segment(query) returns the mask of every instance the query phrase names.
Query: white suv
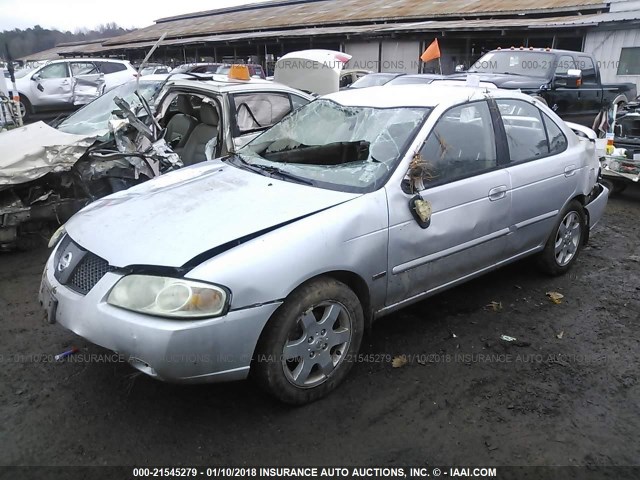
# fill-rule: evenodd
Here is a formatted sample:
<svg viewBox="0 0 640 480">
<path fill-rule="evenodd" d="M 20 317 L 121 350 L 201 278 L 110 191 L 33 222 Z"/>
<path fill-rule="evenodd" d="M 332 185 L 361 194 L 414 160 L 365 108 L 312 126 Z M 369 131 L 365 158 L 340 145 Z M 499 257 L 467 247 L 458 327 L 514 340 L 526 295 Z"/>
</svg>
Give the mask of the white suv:
<svg viewBox="0 0 640 480">
<path fill-rule="evenodd" d="M 38 111 L 47 110 L 68 110 L 87 103 L 103 93 L 103 92 L 133 79 L 137 76 L 137 72 L 128 61 L 97 58 L 83 58 L 79 59 L 69 59 L 55 60 L 27 72 L 16 79 L 16 86 L 20 97 L 22 114 L 25 118 Z M 10 80 L 6 79 L 8 90 L 13 90 Z"/>
</svg>

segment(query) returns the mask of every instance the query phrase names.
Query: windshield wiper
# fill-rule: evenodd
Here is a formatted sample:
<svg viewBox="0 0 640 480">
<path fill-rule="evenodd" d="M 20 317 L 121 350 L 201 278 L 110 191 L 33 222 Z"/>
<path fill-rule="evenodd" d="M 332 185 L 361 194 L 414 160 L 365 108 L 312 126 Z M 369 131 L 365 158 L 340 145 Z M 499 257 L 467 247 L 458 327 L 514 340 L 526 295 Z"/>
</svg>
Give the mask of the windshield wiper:
<svg viewBox="0 0 640 480">
<path fill-rule="evenodd" d="M 248 162 L 238 155 L 225 159 L 229 161 L 237 159 L 240 163 L 240 167 L 253 172 L 264 176 L 265 172 L 270 177 L 275 178 L 279 178 L 283 180 L 291 180 L 295 182 L 311 186 L 314 185 L 312 181 L 303 178 L 282 170 L 276 167 L 258 164 Z"/>
</svg>

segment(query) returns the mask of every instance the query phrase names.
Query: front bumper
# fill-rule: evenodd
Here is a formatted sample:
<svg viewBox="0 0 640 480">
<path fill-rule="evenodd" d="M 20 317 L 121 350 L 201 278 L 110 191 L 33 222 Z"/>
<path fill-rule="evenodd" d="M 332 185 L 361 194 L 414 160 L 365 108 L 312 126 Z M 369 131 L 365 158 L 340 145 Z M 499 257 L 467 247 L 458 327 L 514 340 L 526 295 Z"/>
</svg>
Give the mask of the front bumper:
<svg viewBox="0 0 640 480">
<path fill-rule="evenodd" d="M 589 230 L 593 229 L 598 223 L 601 219 L 605 211 L 609 195 L 609 191 L 604 185 L 599 184 L 595 187 L 600 190 L 598 194 L 586 205 L 586 210 L 588 211 L 589 219 Z"/>
<path fill-rule="evenodd" d="M 248 374 L 252 356 L 259 337 L 265 324 L 281 303 L 274 303 L 228 312 L 227 316 L 210 319 L 182 321 L 166 319 L 140 314 L 109 305 L 106 301 L 108 293 L 122 275 L 112 272 L 107 273 L 85 296 L 76 293 L 58 282 L 53 275 L 55 249 L 46 265 L 40 290 L 41 302 L 47 305 L 49 296 L 55 297 L 54 321 L 93 343 L 113 351 L 127 359 L 131 365 L 144 373 L 161 380 L 179 383 L 204 383 L 245 379 Z"/>
</svg>

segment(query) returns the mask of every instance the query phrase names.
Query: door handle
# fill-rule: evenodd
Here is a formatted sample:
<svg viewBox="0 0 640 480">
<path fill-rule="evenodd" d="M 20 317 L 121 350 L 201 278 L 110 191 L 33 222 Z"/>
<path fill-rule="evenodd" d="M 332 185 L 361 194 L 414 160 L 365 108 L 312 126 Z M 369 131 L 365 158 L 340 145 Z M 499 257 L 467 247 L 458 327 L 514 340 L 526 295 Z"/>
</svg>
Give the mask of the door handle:
<svg viewBox="0 0 640 480">
<path fill-rule="evenodd" d="M 576 170 L 576 165 L 574 165 L 573 164 L 565 167 L 564 172 L 565 177 L 569 177 L 575 174 Z"/>
<path fill-rule="evenodd" d="M 506 195 L 507 190 L 507 186 L 503 185 L 502 186 L 498 186 L 493 188 L 489 190 L 488 197 L 491 201 L 495 201 L 505 197 Z"/>
</svg>

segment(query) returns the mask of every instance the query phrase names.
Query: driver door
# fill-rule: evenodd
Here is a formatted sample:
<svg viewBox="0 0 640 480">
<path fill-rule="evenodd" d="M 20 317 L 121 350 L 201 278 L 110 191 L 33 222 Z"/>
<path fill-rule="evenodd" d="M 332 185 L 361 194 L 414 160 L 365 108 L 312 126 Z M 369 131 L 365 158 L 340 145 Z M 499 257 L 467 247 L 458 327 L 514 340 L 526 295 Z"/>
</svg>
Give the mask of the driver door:
<svg viewBox="0 0 640 480">
<path fill-rule="evenodd" d="M 72 79 L 66 62 L 59 62 L 44 66 L 31 76 L 31 94 L 30 99 L 34 105 L 43 106 L 68 106 L 72 104 L 73 89 L 72 84 Z"/>
<path fill-rule="evenodd" d="M 483 100 L 466 103 L 452 108 L 442 115 L 431 131 L 421 149 L 415 156 L 402 186 L 387 185 L 389 208 L 389 265 L 387 305 L 392 306 L 406 299 L 433 292 L 495 265 L 505 259 L 511 202 L 510 181 L 508 173 L 503 167 L 507 159 L 503 148 L 496 143 L 492 117 L 488 103 Z M 414 199 L 419 199 L 428 205 L 428 219 L 421 224 L 416 217 Z"/>
</svg>

